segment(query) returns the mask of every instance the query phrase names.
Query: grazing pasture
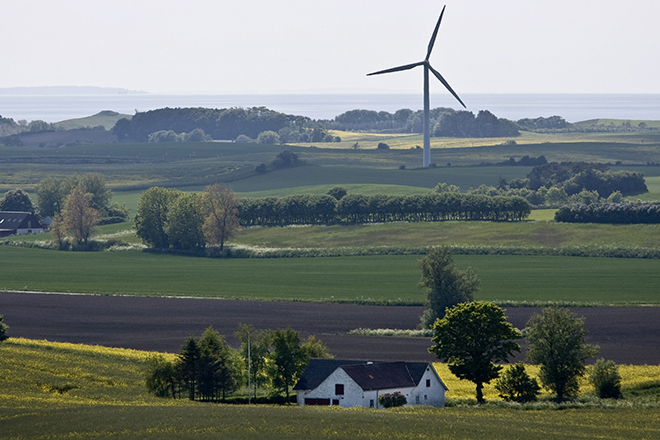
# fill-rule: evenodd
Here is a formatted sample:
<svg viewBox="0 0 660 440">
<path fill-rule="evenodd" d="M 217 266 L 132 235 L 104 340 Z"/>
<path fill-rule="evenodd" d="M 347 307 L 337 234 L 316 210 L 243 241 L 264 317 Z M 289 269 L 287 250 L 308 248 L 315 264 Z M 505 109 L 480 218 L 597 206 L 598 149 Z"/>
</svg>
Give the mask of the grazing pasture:
<svg viewBox="0 0 660 440">
<path fill-rule="evenodd" d="M 3 438 L 13 439 L 70 438 L 90 437 L 94 438 L 119 437 L 169 439 L 232 437 L 238 439 L 258 438 L 269 439 L 305 438 L 316 439 L 398 439 L 402 438 L 443 439 L 463 438 L 468 439 L 543 439 L 549 436 L 565 438 L 640 439 L 653 438 L 660 430 L 660 416 L 657 410 L 657 387 L 648 394 L 649 384 L 660 382 L 660 371 L 655 367 L 621 366 L 625 404 L 602 403 L 592 397 L 586 388 L 579 399 L 583 404 L 567 404 L 560 412 L 555 404 L 545 403 L 530 411 L 523 411 L 518 405 L 488 404 L 483 407 L 451 406 L 462 401 L 471 402 L 471 392 L 441 365 L 436 365 L 450 390 L 447 395 L 449 407 L 442 409 L 417 407 L 392 410 L 346 409 L 319 407 L 214 405 L 184 400 L 161 399 L 148 395 L 144 386 L 141 366 L 151 353 L 18 339 L 12 339 L 0 345 L 0 415 Z M 491 389 L 486 398 L 495 400 Z"/>
<path fill-rule="evenodd" d="M 378 304 L 423 304 L 425 297 L 424 292 L 416 287 L 421 275 L 416 263 L 420 257 L 415 255 L 295 258 L 214 259 L 130 251 L 118 252 L 63 252 L 29 248 L 0 246 L 3 273 L 0 279 L 0 289 L 57 292 L 75 292 L 145 296 L 185 296 L 248 299 L 347 302 Z M 471 265 L 477 269 L 482 285 L 476 299 L 504 302 L 538 302 L 561 301 L 579 304 L 660 304 L 657 287 L 660 283 L 660 260 L 538 256 L 486 255 L 457 255 L 455 259 L 460 269 Z"/>
</svg>

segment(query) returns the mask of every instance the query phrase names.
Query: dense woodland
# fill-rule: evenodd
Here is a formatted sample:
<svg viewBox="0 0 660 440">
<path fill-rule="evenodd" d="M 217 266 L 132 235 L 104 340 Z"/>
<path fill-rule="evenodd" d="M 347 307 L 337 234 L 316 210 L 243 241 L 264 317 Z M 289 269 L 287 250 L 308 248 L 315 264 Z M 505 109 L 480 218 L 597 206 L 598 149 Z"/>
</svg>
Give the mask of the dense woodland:
<svg viewBox="0 0 660 440">
<path fill-rule="evenodd" d="M 119 141 L 148 142 L 150 134 L 165 130 L 171 130 L 178 134 L 191 132 L 196 129 L 200 129 L 214 139 L 234 140 L 241 135 L 251 138 L 255 138 L 264 131 L 272 131 L 277 132 L 285 127 L 294 128 L 305 128 L 311 125 L 311 120 L 307 117 L 283 114 L 263 107 L 218 109 L 198 108 L 168 108 L 136 113 L 130 120 L 126 119 L 119 120 L 113 129 Z"/>
</svg>

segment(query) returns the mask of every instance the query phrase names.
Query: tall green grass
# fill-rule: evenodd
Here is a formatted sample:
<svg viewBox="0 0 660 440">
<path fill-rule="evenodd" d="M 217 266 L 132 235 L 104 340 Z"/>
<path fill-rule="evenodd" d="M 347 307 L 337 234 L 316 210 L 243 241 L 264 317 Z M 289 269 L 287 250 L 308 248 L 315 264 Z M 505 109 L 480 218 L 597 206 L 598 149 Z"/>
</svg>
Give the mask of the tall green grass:
<svg viewBox="0 0 660 440">
<path fill-rule="evenodd" d="M 118 252 L 62 252 L 38 249 L 0 246 L 0 259 L 3 269 L 0 279 L 0 289 L 36 291 L 134 295 L 141 296 L 188 296 L 244 299 L 349 302 L 379 304 L 423 304 L 425 293 L 417 287 L 421 274 L 417 266 L 418 255 L 402 255 L 339 257 L 247 259 L 212 259 L 132 251 Z M 496 255 L 456 255 L 455 259 L 460 268 L 471 266 L 476 267 L 483 284 L 475 299 L 508 302 L 541 302 L 558 301 L 594 305 L 660 304 L 657 287 L 660 283 L 660 260 Z"/>
</svg>

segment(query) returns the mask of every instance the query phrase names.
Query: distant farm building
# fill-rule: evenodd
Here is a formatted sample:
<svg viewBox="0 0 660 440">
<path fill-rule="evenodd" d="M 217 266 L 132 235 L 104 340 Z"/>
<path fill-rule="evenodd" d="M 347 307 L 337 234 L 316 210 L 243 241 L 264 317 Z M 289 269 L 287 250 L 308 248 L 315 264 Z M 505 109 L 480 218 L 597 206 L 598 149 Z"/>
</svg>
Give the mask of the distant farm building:
<svg viewBox="0 0 660 440">
<path fill-rule="evenodd" d="M 37 233 L 41 233 L 44 229 L 43 227 L 33 214 L 26 212 L 4 211 L 0 211 L 0 237 L 3 237 L 11 235 L 20 235 Z"/>
<path fill-rule="evenodd" d="M 407 405 L 427 405 L 437 407 L 444 407 L 447 388 L 431 364 L 426 362 L 373 362 L 333 359 L 312 359 L 294 389 L 297 393 L 297 405 L 317 405 L 351 407 L 365 407 L 382 408 L 378 401 L 380 396 L 386 393 L 400 392 L 406 397 Z"/>
</svg>

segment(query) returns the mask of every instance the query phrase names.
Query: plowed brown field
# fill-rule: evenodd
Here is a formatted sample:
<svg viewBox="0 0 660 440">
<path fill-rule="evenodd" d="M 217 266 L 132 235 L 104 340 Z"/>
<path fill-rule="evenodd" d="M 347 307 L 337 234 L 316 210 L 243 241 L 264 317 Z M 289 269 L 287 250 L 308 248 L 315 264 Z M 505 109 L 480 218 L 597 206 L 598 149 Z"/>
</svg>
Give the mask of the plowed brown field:
<svg viewBox="0 0 660 440">
<path fill-rule="evenodd" d="M 344 334 L 355 328 L 394 328 L 411 329 L 416 327 L 423 308 L 311 303 L 267 302 L 177 298 L 153 298 L 0 292 L 0 313 L 10 327 L 9 336 L 157 351 L 177 352 L 187 336 L 199 336 L 209 325 L 225 336 L 234 347 L 239 344 L 232 336 L 239 323 L 251 324 L 258 329 L 269 329 L 290 327 L 300 332 L 302 337 L 312 334 L 326 343 L 334 357 L 373 360 L 436 360 L 427 350 L 431 343 L 430 338 L 409 338 L 354 336 Z M 632 308 L 575 308 L 574 312 L 586 318 L 585 326 L 589 333 L 588 343 L 599 344 L 601 348 L 599 356 L 625 364 L 660 364 L 660 307 Z M 539 308 L 508 308 L 506 314 L 515 327 L 522 329 L 531 315 L 540 312 Z M 524 351 L 518 358 L 523 359 Z"/>
</svg>

